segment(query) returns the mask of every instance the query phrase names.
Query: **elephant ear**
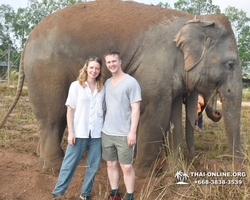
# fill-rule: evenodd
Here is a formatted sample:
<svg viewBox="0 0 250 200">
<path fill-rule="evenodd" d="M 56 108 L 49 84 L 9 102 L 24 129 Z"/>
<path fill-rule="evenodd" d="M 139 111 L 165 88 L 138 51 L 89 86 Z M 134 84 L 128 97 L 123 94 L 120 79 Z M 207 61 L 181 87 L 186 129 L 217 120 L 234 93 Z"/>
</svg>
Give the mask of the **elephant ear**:
<svg viewBox="0 0 250 200">
<path fill-rule="evenodd" d="M 193 19 L 193 20 L 188 21 L 177 34 L 174 39 L 174 43 L 175 42 L 177 47 L 178 47 L 182 50 L 184 54 L 185 64 L 185 71 L 189 71 L 190 70 L 201 61 L 205 52 L 206 48 L 208 48 L 212 39 L 209 36 L 206 32 L 206 27 L 210 26 L 214 26 L 215 22 L 201 22 L 201 21 L 197 19 Z"/>
</svg>

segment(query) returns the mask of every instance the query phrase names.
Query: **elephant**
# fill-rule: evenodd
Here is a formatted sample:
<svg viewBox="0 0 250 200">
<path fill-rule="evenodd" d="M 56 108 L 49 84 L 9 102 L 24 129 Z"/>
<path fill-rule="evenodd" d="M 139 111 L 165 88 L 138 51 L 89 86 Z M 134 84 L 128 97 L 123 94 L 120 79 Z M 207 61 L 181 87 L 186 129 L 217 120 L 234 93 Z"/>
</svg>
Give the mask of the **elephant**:
<svg viewBox="0 0 250 200">
<path fill-rule="evenodd" d="M 170 123 L 167 129 L 167 131 L 169 134 L 169 140 L 170 148 L 175 155 L 178 155 L 179 151 L 179 147 L 181 150 L 183 146 L 182 129 L 182 102 L 185 106 L 185 111 L 186 115 L 185 128 L 186 141 L 190 156 L 189 156 L 192 161 L 195 157 L 194 138 L 195 122 L 197 114 L 197 111 L 198 93 L 195 91 L 187 93 L 183 95 L 178 95 L 172 103 L 170 121 L 174 126 L 173 130 L 170 130 Z M 201 111 L 205 110 L 208 117 L 209 118 L 214 122 L 218 122 L 222 118 L 222 114 L 221 110 L 216 109 L 216 107 L 211 108 L 207 107 L 207 101 L 205 101 L 205 104 Z"/>
<path fill-rule="evenodd" d="M 208 102 L 215 90 L 219 94 L 222 102 L 223 117 L 228 140 L 228 145 L 232 153 L 240 163 L 243 159 L 240 142 L 240 126 L 242 93 L 241 64 L 237 50 L 235 37 L 228 19 L 222 15 L 212 15 L 196 16 L 175 10 L 127 1 L 104 0 L 80 3 L 55 12 L 44 19 L 33 29 L 28 38 L 21 55 L 19 83 L 15 99 L 0 125 L 1 127 L 13 108 L 19 96 L 25 76 L 27 84 L 29 98 L 33 112 L 39 124 L 39 162 L 42 169 L 58 171 L 60 168 L 64 153 L 60 145 L 66 125 L 66 108 L 65 104 L 70 84 L 77 79 L 78 72 L 89 55 L 101 56 L 109 49 L 116 49 L 121 52 L 122 68 L 124 72 L 134 77 L 140 83 L 142 94 L 141 110 L 137 133 L 137 153 L 134 165 L 137 177 L 143 177 L 148 174 L 151 165 L 157 156 L 159 147 L 162 143 L 162 130 L 167 130 L 170 119 L 172 105 L 177 97 L 188 92 L 196 91 L 201 94 Z M 104 66 L 103 74 L 105 79 L 112 76 Z M 208 103 L 208 108 L 212 108 L 213 100 Z"/>
</svg>

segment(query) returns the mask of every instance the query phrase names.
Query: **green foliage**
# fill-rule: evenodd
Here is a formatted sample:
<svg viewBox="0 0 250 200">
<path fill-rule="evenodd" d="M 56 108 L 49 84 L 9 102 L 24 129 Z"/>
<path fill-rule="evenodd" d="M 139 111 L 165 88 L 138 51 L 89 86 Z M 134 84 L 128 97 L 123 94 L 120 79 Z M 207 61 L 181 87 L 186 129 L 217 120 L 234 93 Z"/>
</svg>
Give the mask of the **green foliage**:
<svg viewBox="0 0 250 200">
<path fill-rule="evenodd" d="M 10 72 L 10 77 L 13 81 L 18 79 L 19 73 L 17 70 L 13 70 L 11 71 Z"/>
<path fill-rule="evenodd" d="M 221 13 L 219 6 L 215 5 L 213 5 L 212 0 L 178 0 L 175 4 L 174 2 L 174 7 L 175 9 L 195 15 L 213 14 L 217 14 Z"/>
<path fill-rule="evenodd" d="M 25 8 L 19 8 L 16 14 L 15 15 L 13 23 L 13 31 L 15 35 L 16 39 L 20 41 L 22 47 L 25 44 L 27 37 L 29 34 L 37 24 L 47 16 L 52 13 L 58 10 L 84 1 L 80 0 L 45 0 L 41 1 L 37 0 L 28 0 L 28 6 Z"/>
<path fill-rule="evenodd" d="M 14 41 L 11 37 L 12 25 L 12 21 L 14 13 L 14 9 L 11 6 L 3 4 L 0 7 L 0 61 L 7 61 L 8 58 L 7 55 L 8 50 L 12 51 L 16 51 L 16 46 Z"/>
<path fill-rule="evenodd" d="M 165 4 L 161 2 L 160 1 L 157 5 L 157 6 L 165 8 L 171 8 L 170 4 L 167 2 Z"/>
<path fill-rule="evenodd" d="M 249 27 L 250 18 L 247 17 L 245 11 L 237 9 L 237 8 L 228 6 L 225 10 L 225 12 L 224 14 L 228 17 L 230 21 L 234 32 L 236 37 L 239 54 L 240 57 L 242 62 L 242 67 L 245 69 L 249 68 L 250 62 L 250 25 Z"/>
<path fill-rule="evenodd" d="M 7 61 L 7 54 L 8 50 L 12 51 L 10 60 L 14 65 L 19 65 L 20 59 L 20 50 L 18 50 L 17 42 L 20 48 L 22 49 L 30 33 L 37 24 L 43 19 L 50 14 L 57 10 L 62 9 L 68 6 L 76 4 L 81 2 L 85 2 L 85 0 L 41 0 L 43 1 L 37 0 L 28 0 L 28 4 L 26 8 L 19 8 L 16 13 L 13 8 L 9 5 L 5 4 L 0 4 L 0 61 Z"/>
<path fill-rule="evenodd" d="M 239 34 L 238 39 L 238 48 L 240 57 L 242 61 L 242 66 L 250 68 L 250 50 L 250 26 L 248 25 L 246 26 L 244 26 Z"/>
<path fill-rule="evenodd" d="M 233 28 L 235 34 L 237 38 L 241 31 L 244 26 L 246 26 L 247 22 L 249 22 L 250 20 L 246 15 L 246 12 L 242 10 L 238 9 L 234 7 L 229 6 L 225 9 L 224 13 L 229 19 Z"/>
</svg>

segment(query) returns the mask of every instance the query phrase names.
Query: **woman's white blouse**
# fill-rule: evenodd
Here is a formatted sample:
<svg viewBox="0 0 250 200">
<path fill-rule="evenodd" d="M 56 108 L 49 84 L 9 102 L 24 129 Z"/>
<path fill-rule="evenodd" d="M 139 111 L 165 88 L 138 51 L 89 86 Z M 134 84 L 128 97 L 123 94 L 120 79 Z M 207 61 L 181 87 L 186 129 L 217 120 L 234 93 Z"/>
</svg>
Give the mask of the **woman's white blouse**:
<svg viewBox="0 0 250 200">
<path fill-rule="evenodd" d="M 65 104 L 70 106 L 74 109 L 73 124 L 73 130 L 76 138 L 89 138 L 89 134 L 91 131 L 91 138 L 101 138 L 101 132 L 103 125 L 103 113 L 105 109 L 104 90 L 104 86 L 99 93 L 96 88 L 92 96 L 91 91 L 86 81 L 86 86 L 84 89 L 79 83 L 79 81 L 76 81 L 71 84 L 69 91 L 67 100 Z"/>
</svg>

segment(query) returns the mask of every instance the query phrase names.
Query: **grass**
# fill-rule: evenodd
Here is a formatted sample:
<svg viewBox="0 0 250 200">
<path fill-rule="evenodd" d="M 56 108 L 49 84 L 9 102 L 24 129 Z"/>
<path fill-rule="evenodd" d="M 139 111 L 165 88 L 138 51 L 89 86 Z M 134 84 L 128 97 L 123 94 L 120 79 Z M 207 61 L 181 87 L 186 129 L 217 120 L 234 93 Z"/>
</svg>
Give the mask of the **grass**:
<svg viewBox="0 0 250 200">
<path fill-rule="evenodd" d="M 4 127 L 0 131 L 0 148 L 10 148 L 14 146 L 17 141 L 29 142 L 33 141 L 37 142 L 39 139 L 37 133 L 38 127 L 37 129 L 36 120 L 32 112 L 31 107 L 28 100 L 28 93 L 27 89 L 23 89 L 21 96 L 16 106 L 7 120 Z M 0 116 L 4 116 L 6 112 L 11 104 L 16 92 L 16 87 L 7 87 L 6 83 L 0 83 Z M 30 148 L 28 144 L 23 150 L 27 152 Z"/>
<path fill-rule="evenodd" d="M 247 176 L 250 172 L 250 126 L 249 122 L 250 114 L 250 107 L 245 107 L 242 109 L 241 130 L 241 136 L 243 152 L 245 157 L 245 165 L 234 164 L 229 152 L 226 134 L 224 130 L 223 120 L 217 123 L 213 122 L 205 116 L 204 117 L 205 124 L 204 124 L 202 132 L 195 132 L 194 138 L 195 142 L 195 147 L 197 155 L 193 161 L 188 160 L 187 151 L 188 151 L 186 145 L 184 145 L 184 150 L 180 152 L 180 155 L 177 161 L 174 159 L 173 154 L 169 148 L 169 142 L 165 140 L 166 145 L 169 156 L 164 159 L 160 157 L 158 159 L 153 166 L 153 172 L 147 180 L 141 191 L 140 199 L 200 199 L 213 200 L 218 199 L 222 200 L 227 199 L 250 199 L 250 181 L 249 177 L 194 177 L 190 176 L 190 172 L 246 172 Z M 175 173 L 180 170 L 188 174 L 189 174 L 188 185 L 177 185 L 174 178 Z M 237 182 L 242 181 L 242 184 L 199 184 L 194 182 L 197 181 L 216 180 L 221 182 L 226 181 Z M 162 173 L 159 172 L 159 169 L 164 169 Z"/>
<path fill-rule="evenodd" d="M 10 96 L 14 97 L 16 93 L 17 88 L 17 84 L 12 85 L 11 84 L 9 88 L 7 84 L 8 83 L 0 83 L 0 94 L 4 96 Z M 28 90 L 25 88 L 23 88 L 22 91 L 21 96 L 28 96 Z"/>
<path fill-rule="evenodd" d="M 250 88 L 245 88 L 247 89 L 243 89 L 242 97 L 243 101 L 250 101 Z"/>
</svg>

